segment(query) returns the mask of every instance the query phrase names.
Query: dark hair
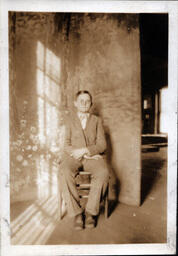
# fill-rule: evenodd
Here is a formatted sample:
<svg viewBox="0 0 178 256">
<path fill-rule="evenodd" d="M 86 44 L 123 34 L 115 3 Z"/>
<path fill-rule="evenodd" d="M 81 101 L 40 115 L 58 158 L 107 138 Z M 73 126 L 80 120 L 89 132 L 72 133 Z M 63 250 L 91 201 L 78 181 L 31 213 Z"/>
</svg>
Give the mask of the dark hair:
<svg viewBox="0 0 178 256">
<path fill-rule="evenodd" d="M 89 91 L 85 90 L 81 90 L 76 93 L 76 97 L 75 98 L 77 99 L 79 95 L 84 94 L 88 94 L 90 97 L 91 103 L 92 101 L 92 96 Z"/>
</svg>

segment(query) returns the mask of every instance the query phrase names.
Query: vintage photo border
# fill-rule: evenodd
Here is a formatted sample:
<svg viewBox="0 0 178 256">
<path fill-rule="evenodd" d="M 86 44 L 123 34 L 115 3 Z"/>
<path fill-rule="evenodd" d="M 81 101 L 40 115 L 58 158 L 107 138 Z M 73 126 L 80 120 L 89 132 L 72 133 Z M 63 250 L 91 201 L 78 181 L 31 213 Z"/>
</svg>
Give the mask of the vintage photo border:
<svg viewBox="0 0 178 256">
<path fill-rule="evenodd" d="M 178 30 L 177 26 L 178 22 L 178 1 L 98 1 L 87 1 L 49 0 L 51 1 L 39 0 L 24 1 L 18 0 L 2 0 L 1 4 L 0 41 L 0 51 L 1 55 L 0 78 L 0 121 L 1 125 L 0 130 L 0 155 L 1 177 L 1 242 L 1 255 L 53 255 L 118 255 L 161 254 L 174 254 L 176 250 L 176 233 L 177 229 L 176 225 L 177 191 L 177 110 L 178 60 Z M 169 13 L 169 25 L 168 80 L 169 89 L 170 93 L 169 98 L 170 102 L 169 107 L 168 147 L 168 170 L 167 193 L 168 198 L 167 205 L 167 243 L 159 244 L 123 244 L 113 245 L 109 244 L 101 245 L 77 245 L 33 246 L 10 246 L 10 195 L 9 172 L 9 80 L 8 57 L 8 11 L 30 11 L 53 12 L 108 12 L 119 13 Z"/>
</svg>

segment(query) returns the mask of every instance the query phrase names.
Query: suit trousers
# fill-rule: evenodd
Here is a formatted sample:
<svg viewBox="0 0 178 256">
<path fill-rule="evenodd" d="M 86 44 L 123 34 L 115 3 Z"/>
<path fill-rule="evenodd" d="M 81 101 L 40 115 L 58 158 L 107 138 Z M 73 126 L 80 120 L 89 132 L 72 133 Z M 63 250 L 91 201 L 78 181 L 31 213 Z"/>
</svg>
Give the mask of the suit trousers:
<svg viewBox="0 0 178 256">
<path fill-rule="evenodd" d="M 77 174 L 80 167 L 83 167 L 84 171 L 91 172 L 91 185 L 90 189 L 87 203 L 85 209 L 87 212 L 93 215 L 98 215 L 99 211 L 100 201 L 102 193 L 105 193 L 107 186 L 109 178 L 109 173 L 106 161 L 103 157 L 97 160 L 92 159 L 84 159 L 81 161 L 75 159 L 67 154 L 60 165 L 59 180 L 59 184 L 62 188 L 63 196 L 66 203 L 69 216 L 75 216 L 82 213 L 83 209 L 81 208 L 80 203 L 79 195 L 77 190 L 75 178 Z"/>
</svg>

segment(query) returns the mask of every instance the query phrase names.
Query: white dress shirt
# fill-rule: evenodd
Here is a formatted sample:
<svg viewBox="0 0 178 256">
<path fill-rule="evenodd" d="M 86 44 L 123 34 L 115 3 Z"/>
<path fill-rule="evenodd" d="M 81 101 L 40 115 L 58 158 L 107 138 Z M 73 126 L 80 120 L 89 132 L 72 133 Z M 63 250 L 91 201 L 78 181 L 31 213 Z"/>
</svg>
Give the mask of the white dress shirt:
<svg viewBox="0 0 178 256">
<path fill-rule="evenodd" d="M 77 113 L 80 120 L 83 131 L 86 127 L 87 121 L 90 114 L 88 113 L 78 113 L 80 112 Z"/>
</svg>

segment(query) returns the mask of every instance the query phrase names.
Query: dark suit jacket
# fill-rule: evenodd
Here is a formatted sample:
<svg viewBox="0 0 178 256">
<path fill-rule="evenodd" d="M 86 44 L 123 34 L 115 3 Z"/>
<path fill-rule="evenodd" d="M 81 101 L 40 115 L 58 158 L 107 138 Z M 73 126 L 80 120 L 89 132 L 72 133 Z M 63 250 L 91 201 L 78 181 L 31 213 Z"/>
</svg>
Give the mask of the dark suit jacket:
<svg viewBox="0 0 178 256">
<path fill-rule="evenodd" d="M 76 149 L 84 147 L 87 147 L 90 152 L 91 156 L 103 153 L 106 149 L 106 141 L 101 119 L 95 115 L 91 114 L 90 115 L 87 121 L 86 127 L 85 130 L 83 130 L 78 116 L 76 112 L 71 112 L 66 119 L 65 126 L 65 140 L 64 151 L 69 154 L 71 154 L 70 153 L 72 149 Z"/>
</svg>

